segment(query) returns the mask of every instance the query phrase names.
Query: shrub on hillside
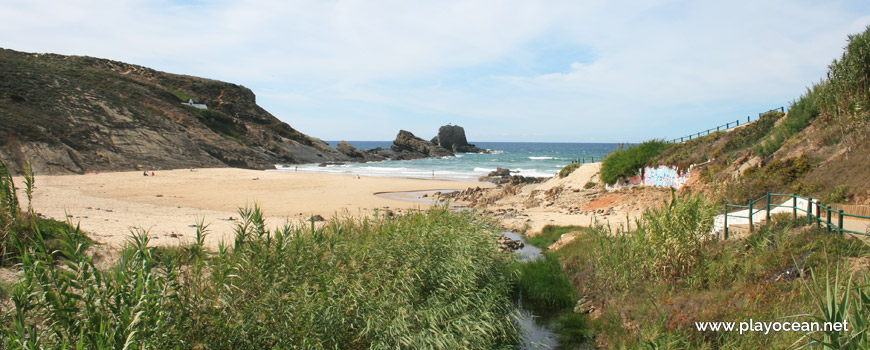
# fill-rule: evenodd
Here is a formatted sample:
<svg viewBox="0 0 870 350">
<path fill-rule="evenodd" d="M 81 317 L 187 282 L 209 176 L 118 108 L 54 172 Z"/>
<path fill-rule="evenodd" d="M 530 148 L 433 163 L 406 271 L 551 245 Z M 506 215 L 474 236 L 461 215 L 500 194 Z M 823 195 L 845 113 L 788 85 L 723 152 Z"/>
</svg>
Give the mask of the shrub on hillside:
<svg viewBox="0 0 870 350">
<path fill-rule="evenodd" d="M 663 140 L 649 140 L 635 146 L 624 149 L 620 149 L 609 154 L 602 163 L 601 170 L 601 181 L 607 184 L 613 184 L 620 180 L 633 176 L 637 173 L 639 169 L 646 165 L 649 160 L 657 156 L 658 154 L 666 145 Z"/>
<path fill-rule="evenodd" d="M 560 170 L 559 175 L 558 173 L 559 178 L 563 178 L 568 176 L 576 170 L 580 166 L 578 163 L 574 162 L 567 165 Z"/>
<path fill-rule="evenodd" d="M 798 100 L 793 102 L 790 107 L 788 115 L 785 118 L 779 125 L 774 127 L 770 134 L 762 144 L 758 144 L 755 148 L 756 154 L 762 157 L 765 157 L 777 151 L 785 142 L 808 126 L 812 120 L 819 116 L 820 112 L 820 108 L 815 102 L 817 93 L 813 90 L 808 90 L 808 92 Z"/>
</svg>

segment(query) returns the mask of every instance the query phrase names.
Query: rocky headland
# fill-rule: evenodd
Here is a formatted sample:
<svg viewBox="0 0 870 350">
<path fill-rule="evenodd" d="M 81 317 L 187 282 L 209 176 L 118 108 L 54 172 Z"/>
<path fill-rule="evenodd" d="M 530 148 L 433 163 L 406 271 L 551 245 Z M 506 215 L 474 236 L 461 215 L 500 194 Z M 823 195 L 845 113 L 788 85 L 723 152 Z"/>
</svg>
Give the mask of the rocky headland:
<svg viewBox="0 0 870 350">
<path fill-rule="evenodd" d="M 232 167 L 252 169 L 272 169 L 278 164 L 364 162 L 390 159 L 397 160 L 452 156 L 457 152 L 477 152 L 484 151 L 467 143 L 464 130 L 458 126 L 442 126 L 434 143 L 401 130 L 389 149 L 358 150 L 344 141 L 333 148 L 323 141 L 300 132 L 257 105 L 254 93 L 243 86 L 214 80 L 162 72 L 142 66 L 91 57 L 25 53 L 0 48 L 0 156 L 14 173 L 20 173 L 27 161 L 38 174 L 81 174 L 90 172 L 219 167 Z"/>
<path fill-rule="evenodd" d="M 1 49 L 0 55 L 0 155 L 15 172 L 28 160 L 37 173 L 59 174 L 130 170 L 143 168 L 158 169 L 201 167 L 234 167 L 254 169 L 268 169 L 280 164 L 352 160 L 348 156 L 316 138 L 305 135 L 258 106 L 253 92 L 245 87 L 220 81 L 167 73 L 140 66 L 98 58 L 49 54 L 33 54 Z"/>
</svg>

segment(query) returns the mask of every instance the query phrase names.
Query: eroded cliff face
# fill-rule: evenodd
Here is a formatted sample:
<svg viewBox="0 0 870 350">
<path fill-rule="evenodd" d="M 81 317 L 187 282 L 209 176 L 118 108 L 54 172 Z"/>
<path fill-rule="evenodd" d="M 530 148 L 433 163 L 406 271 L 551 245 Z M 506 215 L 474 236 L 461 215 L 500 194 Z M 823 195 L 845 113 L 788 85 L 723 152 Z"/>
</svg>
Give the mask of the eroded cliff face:
<svg viewBox="0 0 870 350">
<path fill-rule="evenodd" d="M 197 167 L 234 167 L 265 169 L 281 164 L 352 160 L 350 156 L 328 146 L 325 142 L 301 133 L 257 105 L 253 92 L 243 86 L 207 79 L 166 73 L 139 66 L 97 58 L 46 54 L 32 54 L 0 49 L 0 155 L 14 171 L 20 170 L 25 161 L 30 161 L 37 173 L 59 174 L 98 171 L 134 170 L 142 167 L 162 169 Z M 207 110 L 185 104 L 192 99 L 195 103 L 207 105 Z"/>
</svg>

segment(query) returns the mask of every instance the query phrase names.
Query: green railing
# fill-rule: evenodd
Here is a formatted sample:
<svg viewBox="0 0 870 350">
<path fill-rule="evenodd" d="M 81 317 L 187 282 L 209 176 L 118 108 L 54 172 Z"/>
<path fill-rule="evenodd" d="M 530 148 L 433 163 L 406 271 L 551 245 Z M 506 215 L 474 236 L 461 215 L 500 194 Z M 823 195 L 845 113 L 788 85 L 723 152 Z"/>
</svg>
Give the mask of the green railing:
<svg viewBox="0 0 870 350">
<path fill-rule="evenodd" d="M 587 157 L 585 157 L 577 158 L 572 161 L 572 163 L 582 164 L 589 163 L 594 163 L 596 157 L 594 156 Z M 604 157 L 599 156 L 597 161 L 601 162 L 602 161 Z"/>
<path fill-rule="evenodd" d="M 802 197 L 795 194 L 781 194 L 769 192 L 755 200 L 749 200 L 747 205 L 728 204 L 724 203 L 724 238 L 728 240 L 728 218 L 746 218 L 749 222 L 749 231 L 754 233 L 754 217 L 764 211 L 765 219 L 769 222 L 772 209 L 783 207 L 792 209 L 792 215 L 795 220 L 798 216 L 798 212 L 803 212 L 806 216 L 807 225 L 815 223 L 818 227 L 823 227 L 830 232 L 835 232 L 839 234 L 848 233 L 869 236 L 868 232 L 861 232 L 850 230 L 844 228 L 844 218 L 851 217 L 862 219 L 870 219 L 870 216 L 865 216 L 846 213 L 841 210 L 836 210 L 829 206 L 822 205 L 820 201 L 809 198 Z M 791 198 L 791 205 L 772 204 L 772 197 L 776 197 L 785 199 Z M 729 214 L 729 208 L 747 209 L 748 216 Z M 806 206 L 801 208 L 798 204 L 798 199 L 806 201 Z M 836 223 L 831 219 L 836 215 Z"/>
<path fill-rule="evenodd" d="M 717 131 L 727 130 L 741 125 L 739 119 L 733 123 L 729 123 L 712 128 L 693 134 L 682 137 L 677 138 L 670 140 L 664 142 L 669 143 L 680 143 L 691 140 L 694 138 L 696 139 L 702 136 L 705 136 Z M 782 111 L 784 114 L 784 107 L 779 107 L 770 110 L 766 112 L 758 113 L 760 119 L 763 114 L 775 111 Z M 747 121 L 744 125 L 751 122 L 750 116 L 747 116 Z"/>
</svg>

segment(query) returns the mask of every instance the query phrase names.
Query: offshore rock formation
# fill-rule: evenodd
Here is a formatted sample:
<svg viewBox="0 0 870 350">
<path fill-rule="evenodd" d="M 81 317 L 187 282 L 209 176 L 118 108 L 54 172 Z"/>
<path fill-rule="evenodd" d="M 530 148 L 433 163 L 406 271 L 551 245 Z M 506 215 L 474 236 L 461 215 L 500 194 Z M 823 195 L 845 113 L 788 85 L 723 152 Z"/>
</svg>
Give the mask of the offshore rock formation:
<svg viewBox="0 0 870 350">
<path fill-rule="evenodd" d="M 354 147 L 345 141 L 341 141 L 336 145 L 336 149 L 343 154 L 350 157 L 351 161 L 359 162 L 376 161 L 384 160 L 386 157 L 382 156 L 370 151 L 366 151 L 360 150 Z"/>
<path fill-rule="evenodd" d="M 391 159 L 401 160 L 410 159 L 416 159 L 430 157 L 436 157 L 455 156 L 452 152 L 442 147 L 417 137 L 410 132 L 404 130 L 400 130 L 390 149 L 392 153 Z M 389 154 L 383 151 L 378 154 Z"/>
<path fill-rule="evenodd" d="M 430 141 L 431 142 L 455 153 L 484 153 L 488 151 L 479 148 L 472 144 L 468 144 L 464 130 L 461 126 L 455 125 L 447 125 L 439 127 L 438 135 Z"/>
<path fill-rule="evenodd" d="M 37 173 L 60 174 L 128 170 L 140 168 L 236 167 L 258 169 L 273 168 L 275 164 L 286 164 L 352 160 L 351 156 L 339 151 L 320 140 L 301 133 L 257 105 L 253 91 L 241 86 L 213 80 L 161 72 L 145 67 L 97 58 L 48 54 L 33 54 L 0 49 L 0 157 L 17 173 L 28 159 Z M 203 109 L 188 105 L 191 100 L 208 107 Z"/>
</svg>

